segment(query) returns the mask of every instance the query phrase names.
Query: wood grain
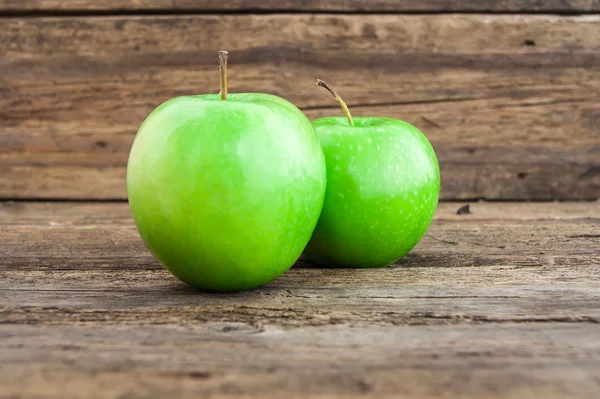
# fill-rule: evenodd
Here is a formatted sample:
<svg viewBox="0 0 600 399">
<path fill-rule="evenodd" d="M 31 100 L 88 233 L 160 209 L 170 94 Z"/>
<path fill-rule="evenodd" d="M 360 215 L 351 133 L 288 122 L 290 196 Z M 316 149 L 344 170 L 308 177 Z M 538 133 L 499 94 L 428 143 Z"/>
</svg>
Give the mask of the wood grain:
<svg viewBox="0 0 600 399">
<path fill-rule="evenodd" d="M 599 325 L 562 323 L 461 326 L 427 326 L 364 328 L 335 327 L 298 329 L 288 332 L 269 327 L 257 328 L 242 324 L 210 323 L 182 328 L 173 326 L 125 327 L 89 327 L 6 325 L 0 329 L 1 366 L 0 379 L 5 397 L 36 398 L 162 398 L 166 397 L 261 398 L 301 397 L 320 398 L 537 398 L 595 398 L 597 394 L 600 350 Z"/>
<path fill-rule="evenodd" d="M 588 219 L 594 220 L 600 218 L 600 206 L 598 202 L 492 202 L 479 201 L 475 202 L 442 202 L 438 204 L 434 220 L 439 221 L 524 221 L 528 220 L 537 221 L 547 220 L 554 221 Z M 60 226 L 71 225 L 77 226 L 93 224 L 130 224 L 132 220 L 129 205 L 125 202 L 39 202 L 7 201 L 0 203 L 0 225 L 6 226 L 15 224 Z M 459 215 L 455 212 L 464 205 L 469 205 L 471 214 L 466 215 Z"/>
<path fill-rule="evenodd" d="M 0 10 L 9 11 L 112 11 L 116 12 L 131 11 L 234 11 L 274 11 L 351 12 L 462 12 L 552 12 L 571 13 L 594 12 L 600 11 L 600 2 L 596 0 L 503 0 L 499 1 L 489 0 L 470 1 L 452 0 L 423 0 L 418 2 L 406 0 L 239 0 L 220 2 L 209 0 L 106 0 L 101 2 L 90 0 L 0 0 Z"/>
<path fill-rule="evenodd" d="M 201 293 L 172 278 L 147 252 L 133 226 L 126 203 L 83 203 L 3 202 L 0 211 L 0 397 L 39 398 L 160 398 L 164 397 L 265 398 L 298 397 L 331 398 L 594 398 L 600 388 L 600 251 L 600 203 L 470 203 L 471 215 L 456 215 L 456 210 L 465 203 L 441 203 L 430 231 L 414 251 L 392 268 L 369 270 L 321 269 L 302 261 L 277 280 L 260 289 L 227 295 Z"/>
<path fill-rule="evenodd" d="M 522 15 L 233 15 L 19 18 L 0 19 L 0 55 L 0 198 L 34 198 L 125 199 L 125 167 L 131 142 L 140 123 L 155 106 L 174 96 L 217 90 L 216 51 L 222 47 L 230 50 L 230 90 L 269 92 L 289 99 L 313 117 L 340 113 L 331 97 L 313 85 L 316 77 L 327 79 L 345 98 L 355 115 L 382 115 L 405 119 L 421 128 L 435 145 L 442 169 L 442 199 L 595 199 L 600 197 L 600 133 L 599 126 L 600 66 L 600 16 L 569 17 Z"/>
</svg>

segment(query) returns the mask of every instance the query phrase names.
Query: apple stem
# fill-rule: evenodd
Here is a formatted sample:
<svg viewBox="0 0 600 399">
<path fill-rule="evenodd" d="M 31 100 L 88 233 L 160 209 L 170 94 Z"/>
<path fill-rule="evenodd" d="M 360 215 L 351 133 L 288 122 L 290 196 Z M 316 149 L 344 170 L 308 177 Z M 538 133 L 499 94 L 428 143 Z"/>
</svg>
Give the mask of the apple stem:
<svg viewBox="0 0 600 399">
<path fill-rule="evenodd" d="M 228 52 L 223 50 L 218 52 L 219 56 L 220 81 L 220 91 L 219 95 L 221 100 L 227 100 L 227 64 Z"/>
<path fill-rule="evenodd" d="M 317 79 L 317 85 L 322 87 L 329 91 L 338 102 L 342 108 L 351 126 L 355 126 L 350 112 L 346 104 L 333 88 L 330 85 L 323 81 L 319 79 Z"/>
</svg>

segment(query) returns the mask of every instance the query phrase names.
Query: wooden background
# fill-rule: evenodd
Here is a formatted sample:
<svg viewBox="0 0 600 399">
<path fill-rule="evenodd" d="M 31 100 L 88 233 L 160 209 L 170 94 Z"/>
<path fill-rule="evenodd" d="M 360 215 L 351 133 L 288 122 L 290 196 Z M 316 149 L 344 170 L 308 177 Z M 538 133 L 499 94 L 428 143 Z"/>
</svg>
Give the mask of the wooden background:
<svg viewBox="0 0 600 399">
<path fill-rule="evenodd" d="M 442 167 L 442 199 L 539 200 L 587 200 L 600 198 L 600 0 L 501 1 L 403 0 L 254 0 L 220 1 L 198 0 L 73 0 L 0 0 L 0 199 L 44 199 L 125 200 L 125 170 L 129 149 L 139 125 L 154 107 L 174 96 L 218 91 L 217 50 L 230 50 L 230 90 L 267 92 L 282 96 L 297 104 L 311 118 L 341 113 L 330 95 L 313 84 L 318 76 L 336 87 L 355 115 L 378 115 L 402 118 L 418 126 L 432 140 Z"/>
</svg>

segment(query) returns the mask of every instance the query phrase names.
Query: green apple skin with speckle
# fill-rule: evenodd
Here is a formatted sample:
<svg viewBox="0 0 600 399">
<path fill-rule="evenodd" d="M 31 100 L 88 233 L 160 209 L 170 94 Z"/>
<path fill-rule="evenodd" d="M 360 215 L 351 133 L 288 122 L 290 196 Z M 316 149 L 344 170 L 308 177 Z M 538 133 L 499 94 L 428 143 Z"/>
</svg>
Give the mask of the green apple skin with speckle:
<svg viewBox="0 0 600 399">
<path fill-rule="evenodd" d="M 436 155 L 429 141 L 417 128 L 406 122 L 391 118 L 356 117 L 352 127 L 344 117 L 320 118 L 312 122 L 325 154 L 327 169 L 327 186 L 324 206 L 317 226 L 303 256 L 307 258 L 330 267 L 383 267 L 392 264 L 408 253 L 419 241 L 428 229 L 436 210 L 440 191 L 440 173 Z"/>
<path fill-rule="evenodd" d="M 326 175 L 324 156 L 310 121 L 294 105 L 279 97 L 260 93 L 231 94 L 225 101 L 217 95 L 184 96 L 169 100 L 154 110 L 143 123 L 136 136 L 129 156 L 127 172 L 127 188 L 133 219 L 144 242 L 155 257 L 180 280 L 204 291 L 227 292 L 247 290 L 269 282 L 288 270 L 296 261 L 309 241 L 321 211 L 325 193 Z"/>
</svg>

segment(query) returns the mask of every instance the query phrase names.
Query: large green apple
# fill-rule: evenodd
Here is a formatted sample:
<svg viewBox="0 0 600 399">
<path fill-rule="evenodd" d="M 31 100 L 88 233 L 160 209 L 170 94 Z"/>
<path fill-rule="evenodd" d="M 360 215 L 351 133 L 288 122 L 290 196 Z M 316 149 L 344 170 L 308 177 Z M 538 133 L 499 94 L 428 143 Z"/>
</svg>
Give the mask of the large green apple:
<svg viewBox="0 0 600 399">
<path fill-rule="evenodd" d="M 325 153 L 327 169 L 327 188 L 323 210 L 315 231 L 304 254 L 306 258 L 331 266 L 342 267 L 382 267 L 392 264 L 409 252 L 423 236 L 431 223 L 438 201 L 440 189 L 440 174 L 436 155 L 429 141 L 416 127 L 397 119 L 369 117 L 352 118 L 345 104 L 333 89 L 319 79 L 318 84 L 330 90 L 345 111 L 347 118 L 335 117 L 314 120 L 313 124 Z"/>
<path fill-rule="evenodd" d="M 180 280 L 205 291 L 228 292 L 244 290 L 259 286 L 279 276 L 293 265 L 308 242 L 316 224 L 323 204 L 326 180 L 324 156 L 311 124 L 300 110 L 284 99 L 268 94 L 248 93 L 226 95 L 226 51 L 221 56 L 221 93 L 174 98 L 162 104 L 150 114 L 139 129 L 130 153 L 127 171 L 127 185 L 130 205 L 135 223 L 144 242 L 157 259 Z"/>
</svg>

